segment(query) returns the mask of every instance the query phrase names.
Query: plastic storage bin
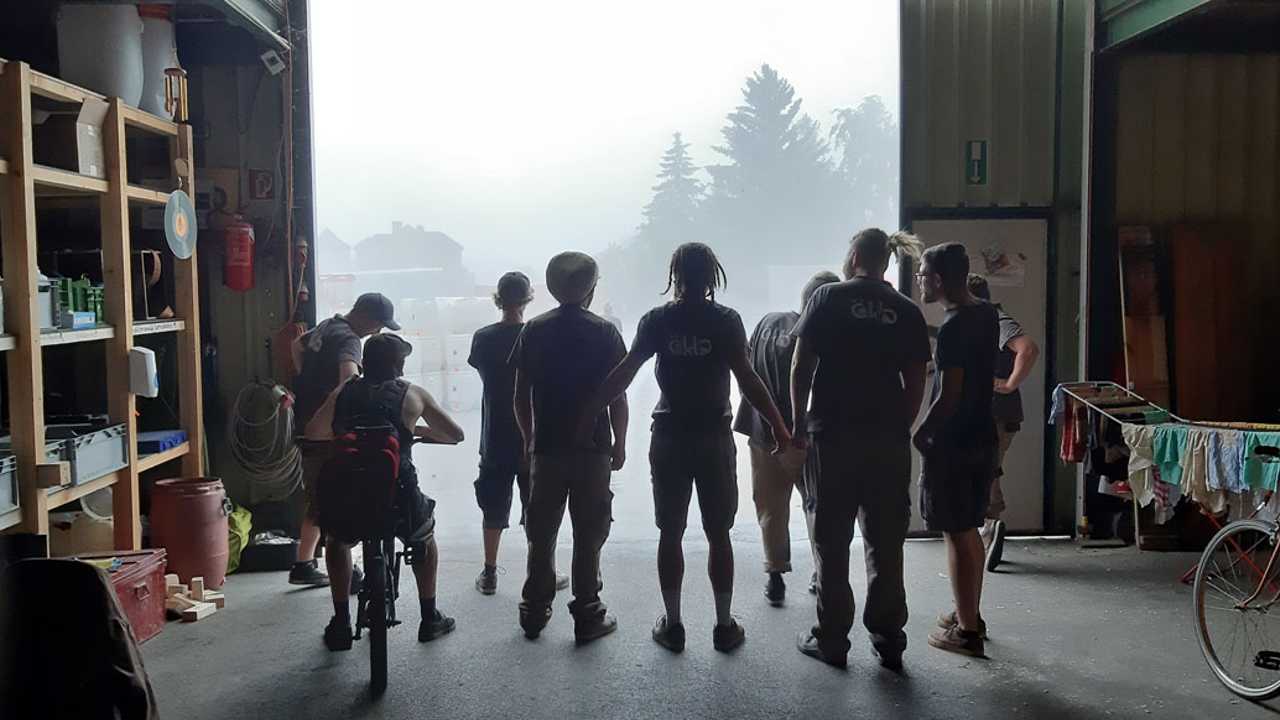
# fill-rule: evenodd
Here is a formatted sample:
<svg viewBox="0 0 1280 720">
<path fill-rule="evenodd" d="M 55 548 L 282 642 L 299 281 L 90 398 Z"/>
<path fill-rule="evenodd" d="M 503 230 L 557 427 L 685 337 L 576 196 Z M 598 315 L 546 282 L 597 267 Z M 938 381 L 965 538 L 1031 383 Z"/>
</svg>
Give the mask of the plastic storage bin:
<svg viewBox="0 0 1280 720">
<path fill-rule="evenodd" d="M 16 457 L 8 453 L 0 453 L 0 513 L 5 513 L 18 507 L 19 502 L 16 479 L 17 475 L 16 471 L 17 467 Z"/>
<path fill-rule="evenodd" d="M 65 441 L 51 438 L 47 435 L 45 449 L 46 462 L 61 462 L 67 460 Z M 12 444 L 10 435 L 0 436 L 0 453 L 12 454 Z M 55 492 L 61 488 L 49 488 L 47 492 L 51 493 Z"/>
<path fill-rule="evenodd" d="M 46 438 L 64 441 L 66 458 L 70 465 L 71 482 L 75 486 L 101 477 L 128 465 L 129 455 L 127 432 L 124 423 L 105 427 L 93 425 L 51 425 L 46 428 Z"/>
<path fill-rule="evenodd" d="M 165 549 L 153 549 L 141 551 L 80 554 L 75 557 L 82 560 L 118 558 L 121 562 L 120 568 L 107 572 L 132 628 L 136 641 L 142 643 L 158 634 L 164 628 L 166 594 L 165 579 L 167 556 Z"/>
</svg>

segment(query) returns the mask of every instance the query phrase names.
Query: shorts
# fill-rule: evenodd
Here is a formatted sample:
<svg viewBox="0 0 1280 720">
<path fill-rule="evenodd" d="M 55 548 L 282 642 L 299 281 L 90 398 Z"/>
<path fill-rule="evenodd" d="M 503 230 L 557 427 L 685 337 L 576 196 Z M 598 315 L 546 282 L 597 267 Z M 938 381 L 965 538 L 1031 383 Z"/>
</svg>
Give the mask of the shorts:
<svg viewBox="0 0 1280 720">
<path fill-rule="evenodd" d="M 520 524 L 525 525 L 525 512 L 529 499 L 529 473 L 527 468 L 521 469 L 495 464 L 487 464 L 482 461 L 479 468 L 479 474 L 474 486 L 477 503 L 482 512 L 482 528 L 487 529 L 505 529 L 509 527 L 511 509 L 513 502 L 513 479 L 519 490 L 521 505 Z"/>
<path fill-rule="evenodd" d="M 304 517 L 316 523 L 319 519 L 319 505 L 317 491 L 321 470 L 331 454 L 330 445 L 326 443 L 307 443 L 299 445 L 302 475 L 301 479 L 304 496 Z"/>
<path fill-rule="evenodd" d="M 927 531 L 953 533 L 979 528 L 984 525 L 990 496 L 991 485 L 996 476 L 996 448 L 993 444 L 966 447 L 942 446 L 923 456 L 920 480 L 920 509 Z"/>
<path fill-rule="evenodd" d="M 411 482 L 406 483 L 403 479 L 397 491 L 397 504 L 398 516 L 395 534 L 406 546 L 413 544 L 422 545 L 431 539 L 434 533 L 435 520 L 434 515 L 435 501 L 424 494 L 418 486 L 415 475 Z"/>
<path fill-rule="evenodd" d="M 651 439 L 650 456 L 656 523 L 660 530 L 682 531 L 687 525 L 688 510 L 695 485 L 704 529 L 707 533 L 724 533 L 732 528 L 738 507 L 737 464 L 736 449 L 731 429 L 722 429 L 694 431 L 654 430 Z"/>
</svg>

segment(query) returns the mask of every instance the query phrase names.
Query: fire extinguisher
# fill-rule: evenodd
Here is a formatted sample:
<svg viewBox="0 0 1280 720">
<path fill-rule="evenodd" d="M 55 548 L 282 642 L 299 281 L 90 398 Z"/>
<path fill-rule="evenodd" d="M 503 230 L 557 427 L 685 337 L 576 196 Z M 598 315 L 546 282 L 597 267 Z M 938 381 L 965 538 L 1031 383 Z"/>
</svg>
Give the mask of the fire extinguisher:
<svg viewBox="0 0 1280 720">
<path fill-rule="evenodd" d="M 255 243 L 253 226 L 245 221 L 242 216 L 236 215 L 231 223 L 227 225 L 224 231 L 225 252 L 224 267 L 224 284 L 230 289 L 243 292 L 252 289 L 254 285 L 254 263 L 253 252 Z"/>
</svg>

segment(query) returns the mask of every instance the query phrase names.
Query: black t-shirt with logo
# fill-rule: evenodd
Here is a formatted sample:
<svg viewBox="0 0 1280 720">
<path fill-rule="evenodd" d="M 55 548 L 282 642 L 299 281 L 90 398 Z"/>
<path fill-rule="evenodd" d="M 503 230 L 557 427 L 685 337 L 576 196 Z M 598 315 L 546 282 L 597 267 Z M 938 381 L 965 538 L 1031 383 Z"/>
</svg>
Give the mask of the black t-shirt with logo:
<svg viewBox="0 0 1280 720">
<path fill-rule="evenodd" d="M 793 312 L 777 312 L 768 314 L 761 319 L 754 330 L 748 344 L 749 355 L 754 369 L 766 386 L 790 430 L 792 422 L 791 387 L 790 377 L 795 345 L 795 339 L 792 333 L 800 314 Z M 766 419 L 743 396 L 739 405 L 733 427 L 735 431 L 749 436 L 752 443 L 764 447 L 770 447 L 774 441 L 772 431 Z"/>
<path fill-rule="evenodd" d="M 478 330 L 473 336 L 468 363 L 477 370 L 483 382 L 482 417 L 479 452 L 484 463 L 506 468 L 516 468 L 521 458 L 521 437 L 513 409 L 515 368 L 510 361 L 511 352 L 523 327 L 523 323 L 496 323 Z"/>
<path fill-rule="evenodd" d="M 956 411 L 941 430 L 941 439 L 951 444 L 994 444 L 996 439 L 992 407 L 993 381 L 996 375 L 996 359 L 999 340 L 999 323 L 996 309 L 993 305 L 980 300 L 972 304 L 949 309 L 938 331 L 936 354 L 936 369 L 932 398 L 935 402 L 941 392 L 944 370 L 957 368 L 963 370 L 962 394 Z"/>
<path fill-rule="evenodd" d="M 527 322 L 517 340 L 511 356 L 511 364 L 530 379 L 533 396 L 533 453 L 552 454 L 587 450 L 608 454 L 613 447 L 607 411 L 602 411 L 597 417 L 590 447 L 582 448 L 573 444 L 576 425 L 586 404 L 625 355 L 625 345 L 619 332 L 612 324 L 580 306 L 559 306 Z"/>
<path fill-rule="evenodd" d="M 657 355 L 655 374 L 662 393 L 653 413 L 655 427 L 708 428 L 719 426 L 727 427 L 732 416 L 729 381 L 731 358 L 746 351 L 746 336 L 742 320 L 736 311 L 712 301 L 677 301 L 652 309 L 640 321 L 631 353 L 643 358 Z"/>
<path fill-rule="evenodd" d="M 901 372 L 910 365 L 928 362 L 930 354 L 928 331 L 920 309 L 909 299 L 880 279 L 857 278 L 852 280 L 822 286 L 811 297 L 793 332 L 811 347 L 818 359 L 809 414 L 809 430 L 815 432 L 837 428 L 897 425 L 906 434 L 914 417 L 914 409 L 904 416 Z"/>
<path fill-rule="evenodd" d="M 302 429 L 338 385 L 339 367 L 345 362 L 349 361 L 360 365 L 362 357 L 362 341 L 344 317 L 337 315 L 320 323 L 316 327 L 304 334 L 299 340 L 303 348 L 301 369 L 295 385 L 296 404 L 295 409 L 295 427 Z"/>
</svg>

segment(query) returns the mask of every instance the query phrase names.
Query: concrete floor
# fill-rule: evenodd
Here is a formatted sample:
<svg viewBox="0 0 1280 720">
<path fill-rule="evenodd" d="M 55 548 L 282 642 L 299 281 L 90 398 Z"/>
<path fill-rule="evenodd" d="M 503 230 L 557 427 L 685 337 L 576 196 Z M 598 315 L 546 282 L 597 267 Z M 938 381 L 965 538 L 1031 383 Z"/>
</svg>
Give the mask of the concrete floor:
<svg viewBox="0 0 1280 720">
<path fill-rule="evenodd" d="M 661 610 L 654 561 L 656 542 L 642 432 L 633 433 L 630 466 L 615 477 L 615 526 L 604 554 L 604 598 L 621 622 L 618 634 L 576 649 L 564 598 L 540 641 L 529 642 L 519 633 L 516 610 L 525 554 L 517 533 L 503 546 L 501 562 L 508 570 L 495 597 L 482 597 L 471 586 L 480 564 L 479 517 L 470 488 L 475 460 L 473 438 L 461 449 L 420 448 L 423 485 L 438 501 L 438 538 L 441 550 L 439 606 L 458 619 L 458 631 L 429 645 L 416 643 L 417 607 L 408 577 L 400 607 L 407 624 L 390 631 L 390 689 L 375 702 L 367 694 L 368 650 L 363 641 L 350 653 L 328 654 L 319 637 L 331 611 L 327 591 L 291 589 L 283 574 L 235 575 L 227 580 L 227 609 L 195 625 L 172 624 L 142 648 L 163 715 L 191 720 L 233 718 L 644 718 L 906 717 L 937 718 L 1272 717 L 1273 710 L 1238 700 L 1210 677 L 1192 633 L 1189 590 L 1175 580 L 1195 559 L 1191 554 L 1140 554 L 1131 549 L 1083 551 L 1064 541 L 1010 542 L 1003 571 L 989 577 L 983 611 L 992 629 L 987 661 L 942 654 L 924 643 L 938 612 L 951 604 L 942 544 L 930 541 L 910 542 L 907 551 L 910 644 L 903 677 L 878 668 L 860 628 L 855 628 L 849 669 L 838 671 L 797 654 L 794 638 L 814 622 L 813 600 L 804 590 L 811 567 L 798 507 L 793 514 L 793 549 L 796 565 L 788 606 L 771 609 L 761 598 L 762 556 L 745 469 L 735 540 L 738 564 L 735 609 L 748 633 L 747 644 L 732 656 L 711 649 L 712 602 L 705 572 L 706 548 L 691 512 L 684 608 L 690 643 L 684 655 L 672 656 L 649 639 L 650 626 Z M 852 581 L 859 598 L 864 587 L 863 572 L 855 570 Z M 561 562 L 568 566 L 568 531 L 562 533 Z M 477 419 L 470 413 L 460 418 L 470 431 Z"/>
</svg>

